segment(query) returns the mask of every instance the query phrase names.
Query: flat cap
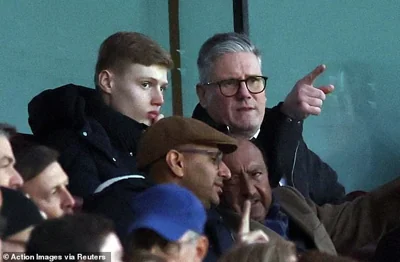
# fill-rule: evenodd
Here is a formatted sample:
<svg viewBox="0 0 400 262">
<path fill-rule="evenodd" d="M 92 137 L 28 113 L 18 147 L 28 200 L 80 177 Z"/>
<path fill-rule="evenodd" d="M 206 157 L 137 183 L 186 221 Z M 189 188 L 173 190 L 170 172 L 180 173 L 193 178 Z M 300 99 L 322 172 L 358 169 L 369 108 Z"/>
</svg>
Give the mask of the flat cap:
<svg viewBox="0 0 400 262">
<path fill-rule="evenodd" d="M 169 150 L 176 148 L 178 146 L 186 144 L 194 144 L 210 146 L 214 146 L 226 154 L 233 152 L 237 149 L 237 140 L 223 133 L 196 119 L 177 116 L 172 116 L 160 120 L 145 131 L 140 140 L 137 153 L 137 166 L 140 171 L 167 154 Z"/>
</svg>

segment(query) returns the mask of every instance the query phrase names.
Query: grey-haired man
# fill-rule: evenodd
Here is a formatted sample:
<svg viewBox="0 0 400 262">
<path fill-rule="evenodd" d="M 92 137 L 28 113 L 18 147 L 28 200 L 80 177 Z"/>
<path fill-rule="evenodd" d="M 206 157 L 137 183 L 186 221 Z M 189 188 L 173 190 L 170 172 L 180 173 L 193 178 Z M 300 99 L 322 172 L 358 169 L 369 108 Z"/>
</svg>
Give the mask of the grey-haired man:
<svg viewBox="0 0 400 262">
<path fill-rule="evenodd" d="M 325 163 L 313 152 L 309 150 L 302 137 L 302 123 L 307 116 L 320 114 L 322 105 L 327 93 L 332 92 L 334 87 L 330 85 L 318 87 L 313 87 L 313 81 L 326 69 L 325 65 L 318 66 L 311 72 L 297 82 L 284 101 L 271 109 L 266 108 L 266 100 L 265 90 L 268 78 L 262 74 L 260 53 L 247 36 L 236 33 L 221 33 L 209 38 L 202 46 L 197 60 L 200 82 L 197 86 L 197 92 L 199 103 L 193 112 L 193 117 L 209 124 L 217 129 L 233 136 L 248 139 L 255 139 L 261 145 L 268 160 L 270 175 L 269 179 L 272 187 L 277 187 L 281 182 L 295 187 L 306 197 L 313 199 L 318 204 L 340 202 L 344 196 L 344 187 L 338 183 L 336 172 Z"/>
</svg>

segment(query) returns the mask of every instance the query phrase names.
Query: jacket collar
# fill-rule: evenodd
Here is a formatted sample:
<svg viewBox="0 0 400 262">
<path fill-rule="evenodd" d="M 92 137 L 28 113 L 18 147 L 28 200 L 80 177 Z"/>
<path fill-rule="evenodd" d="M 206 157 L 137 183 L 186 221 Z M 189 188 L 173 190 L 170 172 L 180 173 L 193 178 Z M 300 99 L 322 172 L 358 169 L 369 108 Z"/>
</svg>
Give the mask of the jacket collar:
<svg viewBox="0 0 400 262">
<path fill-rule="evenodd" d="M 289 223 L 288 216 L 284 213 L 281 210 L 281 208 L 278 202 L 275 198 L 276 197 L 272 197 L 272 201 L 267 214 L 266 218 L 264 222 L 264 225 L 278 233 L 281 236 L 286 239 L 288 239 L 288 233 Z"/>
<path fill-rule="evenodd" d="M 209 115 L 205 109 L 199 104 L 197 104 L 193 112 L 192 117 L 205 123 L 221 132 L 225 133 L 229 133 L 229 128 L 227 125 L 221 124 L 216 123 Z"/>
<path fill-rule="evenodd" d="M 219 124 L 214 121 L 210 116 L 206 110 L 198 103 L 195 108 L 193 112 L 192 117 L 205 123 L 221 132 L 226 133 L 224 134 L 229 134 L 230 130 L 229 131 L 229 126 L 223 124 Z M 254 135 L 252 138 L 252 139 L 256 139 L 258 136 L 261 130 L 259 129 Z"/>
<path fill-rule="evenodd" d="M 209 240 L 209 254 L 206 256 L 216 257 L 220 256 L 226 252 L 233 246 L 234 242 L 234 237 L 233 232 L 225 223 L 222 217 L 219 213 L 215 206 L 213 206 L 207 210 L 207 221 L 205 225 L 205 233 Z M 208 261 L 209 259 L 205 259 Z"/>
<path fill-rule="evenodd" d="M 295 188 L 283 186 L 284 187 L 278 187 L 274 189 L 274 196 L 276 196 L 279 201 L 282 210 L 289 218 L 292 221 L 300 227 L 313 241 L 318 249 L 325 252 L 336 255 L 336 250 L 330 237 L 320 219 L 318 218 L 317 214 L 318 207 L 314 206 L 310 206 L 306 199 Z M 313 210 L 314 207 L 317 210 Z"/>
<path fill-rule="evenodd" d="M 127 152 L 131 152 L 136 155 L 136 150 L 138 142 L 142 133 L 147 127 L 147 126 L 136 121 L 114 110 L 108 106 L 104 104 L 101 98 L 98 94 L 94 94 L 88 102 L 88 114 L 97 120 L 103 127 L 106 131 L 109 137 L 112 144 L 116 147 L 123 151 Z"/>
</svg>

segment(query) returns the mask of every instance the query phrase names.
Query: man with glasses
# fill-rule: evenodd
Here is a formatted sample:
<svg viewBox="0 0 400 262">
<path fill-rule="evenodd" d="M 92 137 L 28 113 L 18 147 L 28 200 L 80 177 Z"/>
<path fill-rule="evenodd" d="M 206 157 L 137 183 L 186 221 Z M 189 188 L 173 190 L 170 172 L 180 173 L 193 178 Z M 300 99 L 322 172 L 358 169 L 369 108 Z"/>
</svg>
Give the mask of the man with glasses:
<svg viewBox="0 0 400 262">
<path fill-rule="evenodd" d="M 200 200 L 207 209 L 213 204 L 218 205 L 220 201 L 219 197 L 222 192 L 223 184 L 225 180 L 230 178 L 230 172 L 226 165 L 222 161 L 223 154 L 232 153 L 236 148 L 236 140 L 222 133 L 195 119 L 175 116 L 160 120 L 145 132 L 141 139 L 138 147 L 137 162 L 139 169 L 145 171 L 156 184 L 165 183 L 174 183 L 186 188 L 193 192 Z"/>
<path fill-rule="evenodd" d="M 220 132 L 206 124 L 196 119 L 173 116 L 162 119 L 150 127 L 144 132 L 138 145 L 137 164 L 139 169 L 147 174 L 145 181 L 151 181 L 153 186 L 163 184 L 172 183 L 190 190 L 200 201 L 207 211 L 207 222 L 204 229 L 204 233 L 210 241 L 210 246 L 205 261 L 216 261 L 219 255 L 233 246 L 238 237 L 237 232 L 230 231 L 231 225 L 229 219 L 222 221 L 218 211 L 215 207 L 219 204 L 225 180 L 230 179 L 230 171 L 222 160 L 223 156 L 237 150 L 237 140 Z M 139 220 L 144 211 L 137 212 L 136 209 L 146 209 L 146 212 L 159 215 L 151 203 L 151 198 L 145 199 L 141 197 L 137 188 L 129 187 L 128 180 L 122 180 L 105 189 L 91 202 L 96 207 L 90 211 L 96 211 L 105 215 L 113 220 L 121 238 L 128 248 L 132 248 L 127 240 L 128 235 L 132 232 L 132 223 Z M 183 224 L 187 222 L 188 217 L 184 215 L 171 218 Z M 162 197 L 164 208 L 173 208 L 166 197 Z M 255 230 L 252 239 L 249 231 L 248 239 L 259 240 L 260 235 Z M 144 240 L 136 244 L 143 247 L 147 245 Z M 153 241 L 160 239 L 150 232 L 147 237 L 154 236 Z M 251 230 L 257 229 L 250 222 Z M 141 228 L 136 224 L 135 228 Z"/>
<path fill-rule="evenodd" d="M 200 81 L 196 88 L 199 102 L 193 113 L 193 117 L 200 120 L 221 131 L 236 137 L 255 140 L 260 144 L 269 162 L 269 180 L 272 187 L 284 184 L 296 187 L 305 197 L 313 199 L 317 204 L 340 202 L 344 196 L 344 187 L 338 183 L 336 172 L 325 163 L 313 152 L 309 150 L 302 137 L 302 128 L 303 120 L 310 114 L 315 115 L 319 114 L 327 93 L 332 92 L 334 87 L 332 85 L 322 86 L 317 88 L 313 86 L 313 82 L 325 69 L 325 65 L 320 65 L 303 78 L 298 81 L 284 101 L 271 109 L 266 108 L 266 95 L 267 77 L 262 75 L 260 52 L 251 42 L 247 36 L 236 33 L 223 33 L 215 35 L 206 41 L 201 47 L 197 61 Z"/>
<path fill-rule="evenodd" d="M 230 177 L 230 171 L 222 161 L 223 154 L 232 153 L 236 148 L 236 140 L 195 119 L 174 116 L 162 119 L 147 129 L 143 134 L 138 145 L 137 164 L 139 170 L 147 174 L 145 178 L 134 177 L 118 181 L 108 186 L 85 201 L 83 208 L 86 212 L 100 213 L 113 220 L 116 226 L 116 230 L 121 239 L 125 244 L 129 226 L 136 217 L 131 208 L 131 204 L 139 193 L 155 184 L 174 183 L 191 191 L 202 203 L 206 209 L 219 204 L 224 181 Z"/>
<path fill-rule="evenodd" d="M 257 231 L 258 227 L 254 227 L 252 222 L 244 222 L 251 232 L 232 231 L 232 223 L 238 222 L 235 216 L 222 219 L 216 207 L 220 204 L 220 198 L 222 194 L 225 181 L 230 179 L 231 173 L 223 161 L 222 157 L 233 152 L 237 149 L 237 140 L 220 132 L 197 119 L 174 116 L 162 119 L 146 130 L 139 143 L 137 159 L 138 168 L 146 172 L 156 184 L 173 183 L 190 190 L 200 200 L 207 211 L 207 221 L 203 232 L 209 240 L 210 244 L 205 261 L 216 261 L 219 255 L 239 242 L 264 241 L 269 238 L 262 236 L 261 231 Z M 174 219 L 178 221 L 183 221 L 190 218 L 183 216 Z M 132 202 L 137 202 L 136 197 Z M 192 261 L 188 259 L 183 261 Z"/>
</svg>

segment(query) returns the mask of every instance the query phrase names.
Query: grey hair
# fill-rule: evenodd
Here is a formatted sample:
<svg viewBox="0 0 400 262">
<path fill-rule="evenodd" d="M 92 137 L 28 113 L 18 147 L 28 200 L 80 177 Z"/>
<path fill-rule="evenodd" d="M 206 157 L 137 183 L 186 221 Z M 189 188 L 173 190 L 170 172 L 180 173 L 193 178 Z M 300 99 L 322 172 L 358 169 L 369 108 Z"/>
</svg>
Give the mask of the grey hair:
<svg viewBox="0 0 400 262">
<path fill-rule="evenodd" d="M 212 72 L 215 60 L 221 56 L 228 53 L 247 52 L 253 53 L 258 59 L 261 66 L 261 56 L 260 52 L 250 40 L 248 36 L 234 32 L 230 32 L 228 33 L 224 33 L 216 34 L 207 40 L 201 47 L 198 55 L 197 64 L 199 76 L 200 83 L 206 83 L 210 81 L 211 72 Z"/>
</svg>

